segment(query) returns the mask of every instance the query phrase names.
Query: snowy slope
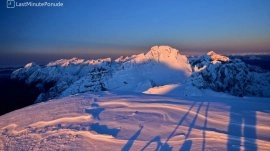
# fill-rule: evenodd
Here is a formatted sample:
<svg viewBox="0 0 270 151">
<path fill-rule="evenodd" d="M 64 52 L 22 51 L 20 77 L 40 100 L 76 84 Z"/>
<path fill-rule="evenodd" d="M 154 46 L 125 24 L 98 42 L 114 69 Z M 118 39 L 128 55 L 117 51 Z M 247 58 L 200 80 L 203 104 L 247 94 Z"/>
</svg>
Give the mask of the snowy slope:
<svg viewBox="0 0 270 151">
<path fill-rule="evenodd" d="M 88 93 L 72 96 L 37 104 L 0 116 L 0 150 L 91 150 L 95 151 L 114 150 L 134 151 L 141 150 L 250 150 L 258 150 L 267 151 L 270 147 L 270 100 L 261 98 L 242 98 L 229 96 L 225 97 L 169 97 L 153 95 L 133 94 L 123 94 L 104 92 L 95 95 Z"/>
</svg>

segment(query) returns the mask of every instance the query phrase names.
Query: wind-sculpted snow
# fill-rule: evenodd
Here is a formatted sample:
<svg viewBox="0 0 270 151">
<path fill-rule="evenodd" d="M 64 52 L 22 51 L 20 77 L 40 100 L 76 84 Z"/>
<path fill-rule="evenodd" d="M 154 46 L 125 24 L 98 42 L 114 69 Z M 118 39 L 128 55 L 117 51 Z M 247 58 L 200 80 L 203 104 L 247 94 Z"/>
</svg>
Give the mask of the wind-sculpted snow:
<svg viewBox="0 0 270 151">
<path fill-rule="evenodd" d="M 174 85 L 178 85 L 172 90 L 175 95 L 196 96 L 204 95 L 204 89 L 211 89 L 220 92 L 224 92 L 238 96 L 259 96 L 270 97 L 270 74 L 254 67 L 247 65 L 239 59 L 231 59 L 211 51 L 205 55 L 188 59 L 185 55 L 181 55 L 179 51 L 169 46 L 154 46 L 146 53 L 125 57 L 121 57 L 115 60 L 111 60 L 110 58 L 94 60 L 87 60 L 75 58 L 69 59 L 63 59 L 51 62 L 44 66 L 40 66 L 31 62 L 24 67 L 13 72 L 12 77 L 14 79 L 22 80 L 29 84 L 35 85 L 41 92 L 36 101 L 45 101 L 51 98 L 55 98 L 67 96 L 79 93 L 89 92 L 110 91 L 123 91 L 156 94 L 160 91 L 162 86 L 167 87 Z M 162 92 L 162 96 L 167 93 Z"/>
<path fill-rule="evenodd" d="M 94 94 L 85 93 L 75 96 L 71 96 L 42 103 L 31 106 L 0 116 L 0 150 L 10 151 L 25 150 L 41 151 L 44 150 L 77 150 L 81 151 L 88 150 L 98 151 L 111 150 L 135 151 L 142 150 L 178 150 L 257 150 L 268 151 L 270 147 L 270 121 L 269 98 L 242 98 L 230 96 L 222 98 L 218 97 L 169 97 L 153 95 L 135 94 L 123 94 L 106 92 Z"/>
</svg>

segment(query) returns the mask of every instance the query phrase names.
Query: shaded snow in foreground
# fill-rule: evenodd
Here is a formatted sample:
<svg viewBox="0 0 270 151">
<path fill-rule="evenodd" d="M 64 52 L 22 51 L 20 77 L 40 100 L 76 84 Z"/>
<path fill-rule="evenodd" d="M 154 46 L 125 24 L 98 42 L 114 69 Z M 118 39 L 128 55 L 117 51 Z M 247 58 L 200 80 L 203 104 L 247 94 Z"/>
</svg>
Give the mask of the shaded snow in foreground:
<svg viewBox="0 0 270 151">
<path fill-rule="evenodd" d="M 0 116 L 0 150 L 98 150 L 162 150 L 240 150 L 268 150 L 270 146 L 270 100 L 265 98 L 239 98 L 230 96 L 218 97 L 169 97 L 153 95 L 135 94 L 124 94 L 104 92 L 95 95 L 87 93 L 41 103 L 34 105 Z"/>
</svg>

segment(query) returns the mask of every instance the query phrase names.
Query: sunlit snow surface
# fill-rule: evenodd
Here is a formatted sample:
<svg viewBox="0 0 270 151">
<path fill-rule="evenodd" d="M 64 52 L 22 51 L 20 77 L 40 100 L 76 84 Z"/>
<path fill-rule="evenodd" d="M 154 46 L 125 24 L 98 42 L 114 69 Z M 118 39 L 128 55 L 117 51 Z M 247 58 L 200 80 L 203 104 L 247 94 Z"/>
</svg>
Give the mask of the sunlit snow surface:
<svg viewBox="0 0 270 151">
<path fill-rule="evenodd" d="M 246 64 L 238 59 L 233 59 L 211 52 L 203 56 L 188 58 L 172 47 L 166 46 L 154 46 L 148 52 L 128 57 L 121 57 L 115 60 L 110 59 L 86 60 L 76 58 L 58 60 L 42 66 L 33 63 L 29 63 L 24 67 L 13 72 L 11 77 L 36 86 L 41 92 L 36 102 L 51 100 L 45 103 L 41 103 L 0 116 L 0 150 L 95 150 L 99 151 L 108 150 L 112 151 L 119 150 L 165 150 L 240 150 L 270 150 L 270 72 Z"/>
<path fill-rule="evenodd" d="M 138 94 L 132 93 L 128 94 L 107 92 L 101 92 L 95 95 L 87 93 L 71 96 L 34 105 L 0 116 L 0 150 L 94 150 L 98 151 L 103 150 L 205 150 L 269 150 L 270 146 L 270 99 L 266 98 L 241 98 L 229 96 L 195 97 L 174 97 L 144 94 Z"/>
</svg>

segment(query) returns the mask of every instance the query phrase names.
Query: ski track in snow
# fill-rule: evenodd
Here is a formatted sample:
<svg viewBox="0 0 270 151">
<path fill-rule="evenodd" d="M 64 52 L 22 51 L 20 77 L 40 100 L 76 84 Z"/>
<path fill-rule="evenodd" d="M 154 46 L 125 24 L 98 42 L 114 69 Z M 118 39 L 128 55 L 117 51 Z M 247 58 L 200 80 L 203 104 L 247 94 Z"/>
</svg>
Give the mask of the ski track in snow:
<svg viewBox="0 0 270 151">
<path fill-rule="evenodd" d="M 240 150 L 244 149 L 255 150 L 269 150 L 270 146 L 270 116 L 269 99 L 257 98 L 238 98 L 234 97 L 228 98 L 210 97 L 206 98 L 190 97 L 192 98 L 178 97 L 172 97 L 138 94 L 121 94 L 105 92 L 94 95 L 89 93 L 68 97 L 34 105 L 7 114 L 0 117 L 0 150 L 97 150 L 194 150 Z"/>
</svg>

